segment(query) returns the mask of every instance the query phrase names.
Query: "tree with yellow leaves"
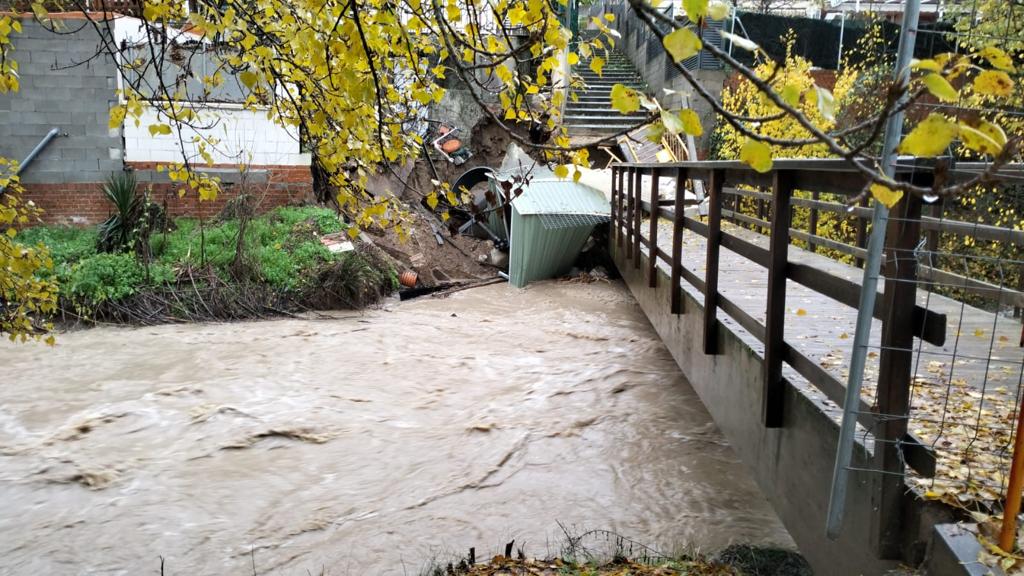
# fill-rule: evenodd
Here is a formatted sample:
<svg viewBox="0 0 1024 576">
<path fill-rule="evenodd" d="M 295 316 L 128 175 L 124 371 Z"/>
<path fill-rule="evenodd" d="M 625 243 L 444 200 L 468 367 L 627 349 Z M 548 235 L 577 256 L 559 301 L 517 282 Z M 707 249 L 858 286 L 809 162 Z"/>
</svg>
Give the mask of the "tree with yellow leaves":
<svg viewBox="0 0 1024 576">
<path fill-rule="evenodd" d="M 0 157 L 0 336 L 7 336 L 11 341 L 46 338 L 47 343 L 53 344 L 53 337 L 46 334 L 52 326 L 42 319 L 56 310 L 57 288 L 53 283 L 42 278 L 40 274 L 53 266 L 46 246 L 26 246 L 18 241 L 18 229 L 31 221 L 39 211 L 31 204 L 24 204 L 21 199 L 22 190 L 17 177 L 17 164 Z M 22 31 L 20 22 L 7 16 L 0 18 L 0 93 L 16 92 L 19 88 L 16 60 L 12 57 L 13 51 L 10 35 Z"/>
<path fill-rule="evenodd" d="M 54 343 L 53 336 L 46 334 L 53 326 L 43 319 L 56 310 L 57 288 L 52 282 L 41 277 L 41 273 L 52 268 L 52 263 L 46 246 L 26 246 L 18 241 L 18 228 L 30 222 L 39 211 L 31 204 L 21 202 L 21 188 L 16 175 L 17 166 L 0 157 L 0 333 L 12 341 L 44 338 L 49 345 Z"/>
<path fill-rule="evenodd" d="M 122 70 L 121 102 L 111 110 L 110 125 L 141 121 L 147 109 L 157 114 L 147 129 L 153 134 L 174 134 L 181 145 L 183 161 L 162 166 L 184 193 L 211 200 L 219 193 L 219 182 L 202 171 L 218 141 L 193 130 L 216 124 L 218 111 L 207 103 L 228 78 L 235 78 L 245 90 L 244 108 L 263 110 L 278 124 L 299 130 L 337 194 L 337 205 L 354 220 L 353 235 L 363 226 L 385 226 L 404 234 L 402 206 L 392 197 L 367 190 L 369 174 L 408 163 L 420 155 L 426 109 L 445 97 L 446 88 L 454 79 L 467 88 L 485 114 L 522 144 L 544 152 L 558 176 L 578 178 L 592 142 L 571 143 L 559 117 L 574 79 L 570 67 L 586 57 L 592 70 L 602 74 L 606 48 L 614 46 L 619 34 L 610 28 L 611 14 L 592 18 L 599 35 L 585 41 L 573 38 L 562 22 L 569 0 L 200 0 L 122 0 L 116 4 L 142 19 L 138 32 L 117 43 L 102 41 L 99 46 Z M 952 196 L 994 177 L 1002 166 L 1019 156 L 1018 140 L 1007 136 L 998 120 L 960 118 L 937 113 L 916 126 L 899 147 L 904 153 L 922 156 L 940 155 L 955 139 L 991 162 L 988 168 L 969 181 L 926 188 L 887 177 L 869 143 L 877 140 L 887 119 L 927 92 L 943 100 L 966 79 L 977 94 L 1005 100 L 1015 89 L 1013 60 L 999 47 L 986 45 L 964 55 L 946 55 L 916 63 L 910 85 L 886 84 L 878 114 L 839 131 L 830 125 L 837 97 L 830 90 L 786 72 L 784 63 L 759 70 L 746 67 L 723 48 L 703 40 L 704 21 L 728 18 L 734 7 L 725 0 L 682 0 L 686 20 L 670 18 L 647 0 L 628 0 L 629 7 L 663 43 L 672 65 L 688 81 L 696 96 L 706 101 L 742 139 L 738 156 L 759 171 L 770 170 L 773 157 L 808 148 L 848 161 L 890 202 L 902 194 Z M 765 112 L 747 116 L 732 113 L 681 63 L 703 50 L 737 72 L 765 105 Z M 622 113 L 646 110 L 636 125 L 652 123 L 649 133 L 699 134 L 703 131 L 692 109 L 666 108 L 652 96 L 618 83 L 612 90 L 613 106 Z M 46 24 L 48 9 L 82 10 L 101 38 L 110 38 L 110 16 L 103 1 L 50 0 L 30 3 L 34 18 Z M 0 65 L 9 89 L 16 88 L 16 63 L 7 43 L 0 42 Z M 534 143 L 512 131 L 517 124 L 546 126 L 553 133 L 550 142 Z M 792 122 L 793 131 L 775 136 L 757 128 L 786 117 Z M 442 185 L 438 189 L 421 191 L 430 203 L 445 194 L 452 203 L 460 198 Z M 0 17 L 0 38 L 16 32 L 16 17 Z M 749 40 L 725 34 L 737 49 L 758 50 Z M 215 64 L 201 75 L 189 64 L 198 57 Z"/>
</svg>

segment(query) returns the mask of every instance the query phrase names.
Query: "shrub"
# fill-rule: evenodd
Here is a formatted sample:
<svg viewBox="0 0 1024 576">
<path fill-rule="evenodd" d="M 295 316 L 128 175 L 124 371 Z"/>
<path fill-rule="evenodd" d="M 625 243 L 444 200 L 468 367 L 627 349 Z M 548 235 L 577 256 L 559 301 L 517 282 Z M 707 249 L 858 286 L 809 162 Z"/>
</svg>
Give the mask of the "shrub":
<svg viewBox="0 0 1024 576">
<path fill-rule="evenodd" d="M 63 288 L 64 294 L 79 307 L 87 308 L 106 301 L 116 301 L 134 294 L 144 283 L 145 271 L 132 254 L 111 254 L 103 253 L 88 257 L 72 267 L 68 276 L 67 283 Z"/>
<path fill-rule="evenodd" d="M 113 204 L 115 211 L 107 220 L 100 224 L 98 231 L 98 251 L 113 252 L 133 248 L 135 236 L 135 230 L 143 212 L 143 201 L 136 193 L 136 180 L 134 174 L 126 172 L 112 174 L 102 188 L 105 197 Z"/>
</svg>

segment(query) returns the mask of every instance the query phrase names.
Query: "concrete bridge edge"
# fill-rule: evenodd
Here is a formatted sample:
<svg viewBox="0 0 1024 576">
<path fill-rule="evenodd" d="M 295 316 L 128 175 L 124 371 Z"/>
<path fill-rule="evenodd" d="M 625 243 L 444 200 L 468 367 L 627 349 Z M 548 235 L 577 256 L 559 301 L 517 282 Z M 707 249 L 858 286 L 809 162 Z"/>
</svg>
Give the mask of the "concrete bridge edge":
<svg viewBox="0 0 1024 576">
<path fill-rule="evenodd" d="M 835 542 L 826 538 L 825 525 L 834 454 L 839 432 L 838 425 L 822 409 L 822 400 L 814 392 L 787 385 L 785 400 L 785 427 L 777 429 L 766 429 L 761 422 L 763 346 L 721 313 L 719 317 L 725 328 L 718 333 L 720 356 L 704 355 L 702 343 L 703 323 L 702 296 L 687 285 L 683 290 L 683 314 L 673 315 L 670 309 L 670 277 L 659 267 L 657 288 L 647 288 L 645 253 L 639 267 L 625 257 L 626 251 L 611 241 L 610 252 L 629 289 L 699 397 L 748 469 L 816 573 L 831 576 L 859 576 L 885 573 L 897 567 L 897 562 L 876 559 L 870 545 L 872 484 L 871 473 L 853 472 L 842 535 Z M 853 467 L 870 467 L 868 454 L 862 447 L 855 451 Z M 790 383 L 800 378 L 794 371 L 784 374 Z"/>
</svg>

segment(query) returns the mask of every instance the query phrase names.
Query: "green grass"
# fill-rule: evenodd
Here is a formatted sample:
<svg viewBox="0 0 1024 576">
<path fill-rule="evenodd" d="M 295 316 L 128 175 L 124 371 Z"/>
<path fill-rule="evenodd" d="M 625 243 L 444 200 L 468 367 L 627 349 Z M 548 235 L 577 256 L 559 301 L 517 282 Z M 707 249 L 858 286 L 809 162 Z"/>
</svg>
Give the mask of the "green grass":
<svg viewBox="0 0 1024 576">
<path fill-rule="evenodd" d="M 27 229 L 19 233 L 18 241 L 27 245 L 45 244 L 49 249 L 54 265 L 53 271 L 43 275 L 47 277 L 66 278 L 72 266 L 80 261 L 96 254 L 96 248 L 97 236 L 96 227 L 82 228 L 74 228 L 62 226 L 42 226 Z"/>
<path fill-rule="evenodd" d="M 201 228 L 197 219 L 179 218 L 171 231 L 153 234 L 150 240 L 151 261 L 148 280 L 145 269 L 132 254 L 97 254 L 97 227 L 79 228 L 45 226 L 28 229 L 19 234 L 19 240 L 27 244 L 43 244 L 48 245 L 55 268 L 50 274 L 61 287 L 61 294 L 79 307 L 124 298 L 144 288 L 174 283 L 179 269 L 209 266 L 224 280 L 237 280 L 232 273 L 240 222 L 233 220 L 206 224 Z M 281 292 L 296 293 L 310 286 L 320 271 L 331 264 L 361 257 L 353 253 L 333 254 L 320 243 L 321 236 L 342 231 L 344 226 L 332 210 L 319 207 L 283 207 L 252 219 L 247 226 L 245 239 L 247 280 L 265 284 Z"/>
<path fill-rule="evenodd" d="M 332 210 L 316 207 L 289 207 L 277 209 L 250 221 L 247 227 L 245 242 L 257 278 L 276 288 L 298 289 L 316 268 L 338 259 L 318 241 L 321 235 L 341 231 L 342 225 Z M 206 264 L 211 266 L 226 278 L 230 276 L 230 266 L 234 259 L 240 224 L 234 220 L 207 226 L 201 231 L 197 220 L 183 218 L 176 221 L 177 228 L 172 232 L 156 234 L 151 239 L 151 251 L 155 261 L 172 266 L 190 265 L 199 266 Z"/>
</svg>

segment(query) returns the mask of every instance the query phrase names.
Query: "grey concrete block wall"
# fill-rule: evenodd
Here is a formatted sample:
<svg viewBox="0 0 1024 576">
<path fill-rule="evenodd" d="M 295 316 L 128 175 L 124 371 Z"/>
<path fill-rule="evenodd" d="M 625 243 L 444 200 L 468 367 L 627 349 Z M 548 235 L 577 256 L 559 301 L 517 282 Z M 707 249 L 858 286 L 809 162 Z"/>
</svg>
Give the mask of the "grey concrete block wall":
<svg viewBox="0 0 1024 576">
<path fill-rule="evenodd" d="M 123 170 L 122 158 L 124 146 L 119 132 L 112 134 L 107 125 L 110 102 L 116 101 L 117 70 L 112 60 L 106 55 L 93 58 L 101 49 L 101 37 L 94 27 L 80 20 L 64 21 L 65 33 L 57 34 L 28 19 L 24 19 L 22 34 L 12 34 L 15 48 L 13 56 L 19 62 L 20 92 L 0 95 L 0 155 L 21 161 L 52 128 L 58 128 L 64 135 L 53 141 L 22 175 L 23 183 L 69 183 L 102 182 L 113 172 Z M 111 148 L 121 150 L 121 154 L 111 154 Z"/>
</svg>

